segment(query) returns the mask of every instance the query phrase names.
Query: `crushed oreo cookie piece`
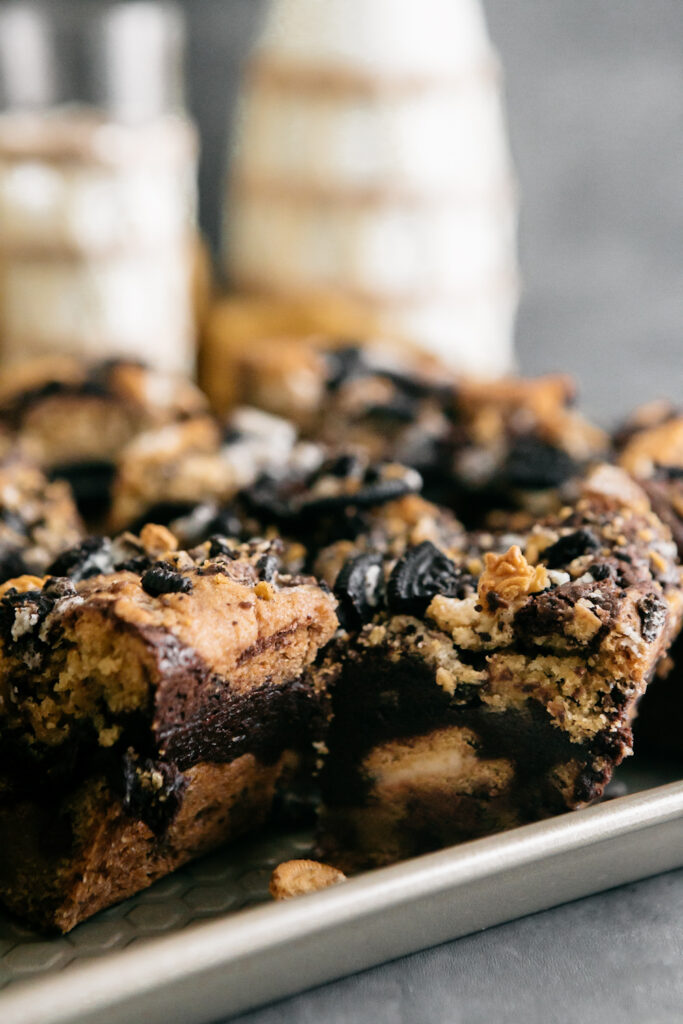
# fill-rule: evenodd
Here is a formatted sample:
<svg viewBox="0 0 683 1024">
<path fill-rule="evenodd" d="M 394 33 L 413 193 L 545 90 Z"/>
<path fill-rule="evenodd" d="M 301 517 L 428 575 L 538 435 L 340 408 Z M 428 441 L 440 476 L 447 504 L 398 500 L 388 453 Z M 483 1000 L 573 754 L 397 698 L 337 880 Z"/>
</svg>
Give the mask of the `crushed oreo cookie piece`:
<svg viewBox="0 0 683 1024">
<path fill-rule="evenodd" d="M 387 603 L 391 611 L 398 614 L 423 615 L 434 597 L 438 595 L 462 598 L 475 586 L 471 576 L 460 568 L 430 541 L 425 541 L 406 552 L 395 565 L 387 585 Z"/>
<path fill-rule="evenodd" d="M 278 558 L 271 554 L 265 554 L 256 562 L 256 568 L 259 574 L 259 578 L 266 582 L 272 582 L 278 572 L 280 564 Z"/>
<path fill-rule="evenodd" d="M 521 436 L 514 441 L 500 472 L 501 480 L 505 486 L 520 489 L 540 490 L 558 487 L 577 473 L 578 467 L 575 461 L 563 450 L 533 436 Z"/>
<path fill-rule="evenodd" d="M 77 597 L 77 592 L 73 580 L 67 577 L 52 577 L 47 579 L 43 587 L 42 593 L 47 597 L 57 600 L 69 597 Z"/>
<path fill-rule="evenodd" d="M 614 568 L 608 563 L 597 563 L 590 567 L 589 572 L 595 581 L 601 581 L 616 575 Z"/>
<path fill-rule="evenodd" d="M 162 762 L 155 762 L 150 759 L 142 760 L 130 749 L 123 757 L 123 784 L 124 790 L 123 803 L 124 809 L 132 818 L 143 821 L 156 836 L 164 833 L 172 822 L 181 805 L 183 793 L 187 786 L 187 779 L 174 765 Z"/>
<path fill-rule="evenodd" d="M 234 560 L 237 556 L 237 552 L 230 544 L 225 536 L 217 535 L 212 535 L 209 539 L 209 558 L 215 558 L 219 556 L 224 556 Z"/>
<path fill-rule="evenodd" d="M 142 589 L 151 596 L 155 597 L 163 594 L 176 593 L 190 593 L 193 588 L 192 580 L 181 573 L 176 571 L 168 563 L 160 562 L 154 565 L 144 573 L 141 579 Z"/>
<path fill-rule="evenodd" d="M 649 643 L 654 641 L 659 636 L 667 621 L 668 612 L 666 604 L 654 594 L 648 594 L 639 602 L 638 611 L 641 622 L 641 632 L 644 640 Z"/>
<path fill-rule="evenodd" d="M 75 581 L 83 580 L 93 576 L 114 571 L 111 543 L 110 539 L 105 537 L 88 537 L 80 544 L 62 553 L 55 560 L 47 569 L 47 574 L 56 577 L 68 577 Z"/>
<path fill-rule="evenodd" d="M 561 538 L 543 551 L 542 558 L 550 570 L 564 568 L 577 558 L 590 552 L 599 550 L 600 545 L 598 539 L 590 529 L 581 528 Z"/>
<path fill-rule="evenodd" d="M 303 523 L 308 530 L 308 524 L 320 516 L 352 514 L 354 509 L 365 509 L 384 504 L 411 493 L 418 493 L 422 487 L 422 478 L 416 470 L 391 463 L 365 466 L 356 456 L 343 455 L 325 463 L 313 473 L 301 478 L 277 480 L 271 477 L 263 477 L 241 495 L 249 512 L 265 523 L 282 524 L 295 532 Z"/>
<path fill-rule="evenodd" d="M 380 553 L 364 553 L 349 559 L 338 574 L 333 591 L 339 602 L 338 615 L 342 627 L 348 630 L 356 629 L 372 618 L 384 597 L 383 559 Z"/>
</svg>

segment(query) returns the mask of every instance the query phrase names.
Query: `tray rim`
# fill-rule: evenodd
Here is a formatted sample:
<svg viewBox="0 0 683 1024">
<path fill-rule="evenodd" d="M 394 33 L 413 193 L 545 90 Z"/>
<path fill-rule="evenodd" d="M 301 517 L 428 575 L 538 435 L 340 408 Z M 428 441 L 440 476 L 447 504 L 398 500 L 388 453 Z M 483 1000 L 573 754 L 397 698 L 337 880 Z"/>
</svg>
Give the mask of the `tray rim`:
<svg viewBox="0 0 683 1024">
<path fill-rule="evenodd" d="M 509 920 L 683 865 L 683 781 L 678 781 L 455 846 L 354 877 L 343 884 L 287 903 L 270 903 L 223 916 L 147 942 L 142 946 L 113 952 L 64 972 L 13 983 L 0 997 L 0 1017 L 4 1024 L 86 1024 L 122 1024 L 131 1020 L 202 1022 L 229 1016 L 371 966 Z M 460 913 L 444 920 L 438 909 L 460 895 Z M 273 968 L 257 991 L 251 991 L 247 981 L 259 978 L 258 963 Z M 336 963 L 329 957 L 337 939 L 355 937 L 351 948 L 339 948 Z M 323 951 L 319 963 L 305 959 L 314 949 Z M 578 871 L 572 857 L 583 850 L 582 871 Z M 390 930 L 402 921 L 405 935 Z M 550 878 L 556 883 L 551 892 L 543 887 Z M 428 903 L 433 909 L 433 920 L 424 914 Z M 652 831 L 665 842 L 652 843 Z M 505 892 L 510 903 L 495 898 Z"/>
</svg>

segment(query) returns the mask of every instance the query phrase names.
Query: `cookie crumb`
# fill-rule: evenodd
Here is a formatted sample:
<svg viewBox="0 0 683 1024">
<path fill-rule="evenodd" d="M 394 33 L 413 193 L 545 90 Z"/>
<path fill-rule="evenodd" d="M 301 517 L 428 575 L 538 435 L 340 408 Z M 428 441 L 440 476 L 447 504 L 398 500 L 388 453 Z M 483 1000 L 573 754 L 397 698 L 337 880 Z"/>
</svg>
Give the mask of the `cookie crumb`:
<svg viewBox="0 0 683 1024">
<path fill-rule="evenodd" d="M 276 867 L 271 877 L 269 888 L 271 896 L 278 901 L 285 900 L 317 891 L 345 881 L 346 877 L 344 873 L 328 864 L 306 859 L 285 861 Z"/>
</svg>

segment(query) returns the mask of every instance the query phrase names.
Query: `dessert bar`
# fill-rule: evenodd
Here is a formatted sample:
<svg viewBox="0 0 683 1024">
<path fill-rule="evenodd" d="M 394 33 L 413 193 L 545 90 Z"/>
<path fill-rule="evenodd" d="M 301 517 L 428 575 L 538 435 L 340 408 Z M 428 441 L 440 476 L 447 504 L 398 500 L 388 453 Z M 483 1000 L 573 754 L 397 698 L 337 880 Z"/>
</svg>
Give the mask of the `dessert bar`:
<svg viewBox="0 0 683 1024">
<path fill-rule="evenodd" d="M 580 807 L 601 796 L 615 766 L 632 750 L 631 722 L 639 700 L 678 627 L 683 609 L 681 570 L 668 530 L 652 512 L 645 494 L 622 470 L 604 464 L 590 474 L 576 503 L 542 520 L 511 546 L 484 536 L 477 555 L 473 537 L 463 554 L 445 553 L 429 540 L 407 549 L 397 561 L 363 553 L 350 559 L 334 585 L 341 607 L 354 606 L 357 624 L 337 639 L 314 675 L 332 693 L 332 713 L 323 783 L 322 855 L 343 867 L 382 863 Z"/>
<path fill-rule="evenodd" d="M 184 419 L 205 412 L 207 402 L 201 392 L 188 380 L 148 369 L 134 362 L 115 360 L 89 364 L 74 358 L 35 360 L 5 370 L 0 383 L 0 427 L 14 437 L 27 457 L 34 461 L 51 477 L 65 478 L 71 483 L 83 513 L 96 516 L 106 510 L 115 462 L 122 447 L 140 432 L 153 426 Z"/>
<path fill-rule="evenodd" d="M 322 694 L 301 675 L 338 628 L 333 597 L 313 580 L 279 573 L 278 546 L 263 542 L 239 546 L 219 537 L 191 553 L 177 551 L 173 537 L 162 527 L 147 526 L 138 539 L 127 535 L 104 546 L 93 564 L 91 546 L 62 566 L 65 575 L 38 579 L 25 576 L 5 584 L 0 606 L 0 834 L 0 897 L 6 906 L 39 928 L 65 931 L 99 910 L 130 895 L 197 855 L 257 827 L 267 819 L 277 792 L 287 787 L 302 764 L 309 762 L 322 722 Z"/>
<path fill-rule="evenodd" d="M 640 481 L 657 513 L 670 527 L 679 549 L 679 557 L 683 557 L 683 414 L 668 402 L 653 402 L 637 410 L 617 435 L 616 440 L 621 465 Z M 639 747 L 653 754 L 683 758 L 683 636 L 658 667 L 657 676 L 640 705 L 635 726 L 636 741 Z"/>
</svg>

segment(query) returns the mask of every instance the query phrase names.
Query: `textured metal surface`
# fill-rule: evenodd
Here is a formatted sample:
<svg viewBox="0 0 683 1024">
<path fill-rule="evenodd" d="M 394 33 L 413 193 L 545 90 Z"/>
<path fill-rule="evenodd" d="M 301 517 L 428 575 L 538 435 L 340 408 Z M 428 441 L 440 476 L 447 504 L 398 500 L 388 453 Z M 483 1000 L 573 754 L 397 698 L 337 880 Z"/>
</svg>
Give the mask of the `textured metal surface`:
<svg viewBox="0 0 683 1024">
<path fill-rule="evenodd" d="M 160 936 L 179 931 L 191 924 L 250 907 L 267 899 L 269 878 L 274 866 L 283 860 L 306 855 L 310 847 L 310 836 L 304 833 L 285 835 L 272 835 L 214 854 L 177 871 L 134 897 L 97 915 L 65 936 L 46 940 L 0 912 L 0 989 L 7 990 L 12 984 L 99 958 L 131 946 L 147 944 Z M 0 1022 L 2 1018 L 2 998 L 0 994 Z"/>
<path fill-rule="evenodd" d="M 120 1024 L 143 1019 L 149 1024 L 199 1024 L 460 935 L 683 864 L 683 782 L 633 792 L 671 777 L 665 769 L 633 766 L 617 781 L 614 798 L 603 805 L 369 873 L 329 891 L 283 905 L 254 906 L 266 897 L 269 873 L 278 860 L 307 853 L 308 835 L 262 838 L 197 862 L 123 904 L 101 914 L 65 937 L 46 941 L 5 920 L 0 926 L 0 962 L 6 986 L 0 997 L 1 1024 Z M 617 796 L 626 786 L 632 795 Z"/>
</svg>

